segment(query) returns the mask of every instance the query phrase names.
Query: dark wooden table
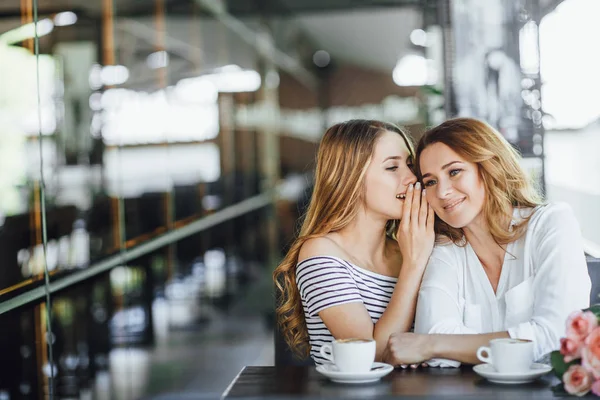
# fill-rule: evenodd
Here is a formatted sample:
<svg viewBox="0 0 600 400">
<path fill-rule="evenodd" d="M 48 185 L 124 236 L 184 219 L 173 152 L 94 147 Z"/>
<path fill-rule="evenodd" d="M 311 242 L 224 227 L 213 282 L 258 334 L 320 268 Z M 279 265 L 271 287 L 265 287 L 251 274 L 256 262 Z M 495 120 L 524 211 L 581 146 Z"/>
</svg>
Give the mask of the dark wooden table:
<svg viewBox="0 0 600 400">
<path fill-rule="evenodd" d="M 402 396 L 410 398 L 479 399 L 519 399 L 523 398 L 538 399 L 557 399 L 551 388 L 560 381 L 551 373 L 533 382 L 519 385 L 501 385 L 488 382 L 472 371 L 472 367 L 465 366 L 458 369 L 427 368 L 416 370 L 407 370 L 397 369 L 376 383 L 354 385 L 333 383 L 316 371 L 315 367 L 245 367 L 233 381 L 224 393 L 222 398 L 227 399 L 342 399 L 350 398 L 367 399 L 384 399 Z"/>
</svg>

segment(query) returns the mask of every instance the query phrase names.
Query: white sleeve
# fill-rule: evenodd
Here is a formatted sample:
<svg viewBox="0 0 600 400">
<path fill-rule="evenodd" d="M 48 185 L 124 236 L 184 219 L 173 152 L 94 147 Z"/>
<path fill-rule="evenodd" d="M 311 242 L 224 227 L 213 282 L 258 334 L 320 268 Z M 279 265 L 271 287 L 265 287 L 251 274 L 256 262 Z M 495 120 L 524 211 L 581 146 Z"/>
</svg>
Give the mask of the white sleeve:
<svg viewBox="0 0 600 400">
<path fill-rule="evenodd" d="M 535 341 L 534 358 L 539 359 L 549 352 L 558 349 L 561 336 L 564 336 L 566 319 L 572 311 L 589 307 L 591 284 L 587 269 L 580 229 L 571 208 L 565 204 L 560 203 L 546 206 L 539 212 L 543 212 L 533 229 L 535 235 L 531 241 L 532 262 L 534 267 L 533 288 L 534 299 L 532 318 L 528 321 L 509 328 L 509 335 L 514 338 L 529 339 Z"/>
<path fill-rule="evenodd" d="M 460 299 L 459 265 L 457 263 L 450 249 L 446 246 L 435 249 L 428 263 L 419 292 L 415 318 L 415 332 L 427 334 L 473 334 L 478 333 L 463 324 L 463 305 Z M 460 362 L 452 360 L 434 359 L 428 361 L 430 366 L 451 367 L 460 367 Z"/>
</svg>

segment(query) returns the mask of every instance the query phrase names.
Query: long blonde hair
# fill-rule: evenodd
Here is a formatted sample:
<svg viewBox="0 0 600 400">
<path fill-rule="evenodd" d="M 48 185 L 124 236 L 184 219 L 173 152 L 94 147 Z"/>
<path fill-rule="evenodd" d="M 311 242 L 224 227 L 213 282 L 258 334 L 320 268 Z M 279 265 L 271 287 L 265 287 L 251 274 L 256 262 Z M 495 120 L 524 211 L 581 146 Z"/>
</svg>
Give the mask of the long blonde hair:
<svg viewBox="0 0 600 400">
<path fill-rule="evenodd" d="M 504 223 L 511 220 L 513 213 L 513 207 L 535 207 L 541 204 L 541 197 L 531 179 L 519 164 L 520 154 L 493 128 L 484 122 L 470 118 L 458 118 L 448 120 L 429 130 L 421 137 L 416 150 L 416 166 L 418 178 L 422 178 L 419 161 L 423 151 L 433 143 L 443 143 L 469 162 L 476 163 L 485 188 L 485 198 L 482 213 L 492 236 L 499 245 L 507 244 L 520 238 L 525 232 L 530 216 L 526 216 L 522 221 L 511 228 Z M 434 228 L 436 233 L 463 247 L 466 243 L 462 229 L 452 227 L 436 216 Z"/>
<path fill-rule="evenodd" d="M 277 300 L 279 305 L 276 310 L 278 323 L 284 338 L 291 350 L 300 357 L 308 357 L 310 350 L 307 329 L 300 294 L 296 284 L 296 267 L 301 247 L 307 240 L 318 237 L 343 229 L 356 217 L 363 198 L 364 177 L 372 157 L 376 141 L 384 131 L 399 133 L 405 141 L 411 157 L 415 156 L 411 137 L 395 125 L 373 120 L 351 120 L 331 126 L 322 137 L 318 151 L 314 190 L 298 236 L 293 243 L 284 259 L 274 271 L 273 276 L 277 291 Z M 389 221 L 388 232 L 393 230 L 394 221 Z"/>
</svg>

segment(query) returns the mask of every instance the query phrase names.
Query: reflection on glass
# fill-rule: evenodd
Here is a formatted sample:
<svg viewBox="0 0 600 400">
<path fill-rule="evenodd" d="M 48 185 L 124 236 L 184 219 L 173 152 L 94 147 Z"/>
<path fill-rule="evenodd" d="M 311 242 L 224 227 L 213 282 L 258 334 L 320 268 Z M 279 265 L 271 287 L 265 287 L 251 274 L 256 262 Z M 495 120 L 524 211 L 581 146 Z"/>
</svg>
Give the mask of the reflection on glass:
<svg viewBox="0 0 600 400">
<path fill-rule="evenodd" d="M 265 126 L 239 123 L 244 119 L 265 121 L 261 105 L 261 86 L 278 87 L 279 75 L 275 70 L 263 77 L 254 49 L 219 23 L 201 13 L 196 2 L 179 2 L 177 14 L 170 15 L 165 0 L 155 0 L 134 6 L 120 0 L 91 0 L 80 9 L 33 10 L 33 0 L 10 0 L 0 15 L 0 256 L 0 302 L 43 284 L 46 269 L 51 283 L 63 282 L 110 258 L 261 192 L 259 149 Z M 265 215 L 257 210 L 139 257 L 61 290 L 35 304 L 0 315 L 0 353 L 7 362 L 0 372 L 0 398 L 24 398 L 135 399 L 146 395 L 153 370 L 152 357 L 155 346 L 168 346 L 171 333 L 205 326 L 215 313 L 227 310 L 235 294 L 260 272 L 244 268 L 247 259 L 264 264 Z M 258 113 L 243 112 L 246 105 Z M 35 25 L 34 11 L 41 12 Z"/>
</svg>

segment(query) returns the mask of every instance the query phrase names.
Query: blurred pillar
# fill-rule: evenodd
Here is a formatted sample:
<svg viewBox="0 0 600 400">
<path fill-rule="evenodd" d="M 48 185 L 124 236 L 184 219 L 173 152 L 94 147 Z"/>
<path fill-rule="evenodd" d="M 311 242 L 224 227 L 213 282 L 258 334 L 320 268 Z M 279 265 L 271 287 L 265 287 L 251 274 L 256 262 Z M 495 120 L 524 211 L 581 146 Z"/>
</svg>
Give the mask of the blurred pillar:
<svg viewBox="0 0 600 400">
<path fill-rule="evenodd" d="M 102 66 L 115 65 L 114 30 L 114 13 L 113 0 L 102 0 L 102 35 L 101 39 L 102 47 Z M 118 251 L 123 248 L 125 238 L 124 231 L 123 198 L 110 197 L 112 233 L 112 251 Z M 110 89 L 110 86 L 105 86 L 104 89 Z"/>
<path fill-rule="evenodd" d="M 236 126 L 234 131 L 235 151 L 237 163 L 236 170 L 238 172 L 241 186 L 239 190 L 240 200 L 247 198 L 255 194 L 257 164 L 256 145 L 256 134 L 254 130 L 240 126 Z M 239 108 L 248 106 L 251 102 L 253 95 L 252 93 L 237 93 L 233 98 L 234 102 L 233 106 L 235 111 Z"/>
<path fill-rule="evenodd" d="M 92 288 L 88 294 L 87 298 L 89 302 L 86 308 L 86 312 L 83 317 L 87 322 L 89 329 L 87 339 L 87 344 L 89 351 L 90 375 L 97 378 L 106 374 L 108 370 L 108 361 L 111 344 L 110 317 L 114 313 L 109 274 L 105 274 L 92 284 Z"/>
<path fill-rule="evenodd" d="M 154 22 L 155 30 L 154 51 L 158 54 L 166 51 L 166 19 L 165 0 L 155 0 L 155 5 Z M 174 229 L 175 205 L 175 199 L 174 184 L 169 185 L 170 190 L 166 190 L 163 195 L 163 210 L 165 217 L 164 219 L 167 231 Z M 176 244 L 170 244 L 165 248 L 167 265 L 167 271 L 166 276 L 167 280 L 171 279 L 174 272 L 176 260 Z M 156 68 L 156 83 L 159 90 L 166 88 L 168 84 L 168 65 Z M 168 163 L 170 156 L 168 132 L 165 132 L 165 137 L 162 139 L 165 144 L 165 157 Z M 148 298 L 145 298 L 144 307 L 148 306 L 151 310 L 152 296 Z M 147 305 L 146 300 L 150 302 Z"/>
<path fill-rule="evenodd" d="M 446 118 L 451 118 L 455 116 L 457 112 L 456 102 L 453 83 L 453 73 L 455 52 L 451 13 L 452 7 L 452 0 L 439 0 L 438 5 L 438 18 L 439 24 L 442 30 L 443 46 L 443 59 L 444 69 L 443 73 L 444 85 L 444 109 Z"/>
<path fill-rule="evenodd" d="M 225 206 L 233 204 L 235 200 L 234 192 L 235 186 L 236 154 L 236 150 L 234 124 L 234 115 L 235 109 L 232 94 L 228 93 L 220 93 L 218 101 L 219 117 L 219 132 L 218 141 L 220 153 L 220 164 L 223 187 L 223 200 Z"/>
<path fill-rule="evenodd" d="M 34 174 L 32 195 L 33 203 L 30 212 L 30 222 L 31 242 L 35 247 L 43 243 L 43 272 L 36 275 L 34 279 L 45 279 L 46 289 L 46 303 L 42 303 L 34 307 L 35 340 L 38 380 L 39 384 L 51 399 L 54 395 L 54 374 L 44 374 L 44 369 L 46 365 L 54 366 L 52 339 L 48 342 L 48 336 L 53 337 L 53 332 L 51 322 L 51 316 L 50 295 L 48 289 L 49 280 L 46 259 L 46 251 L 47 243 L 45 231 L 46 227 L 45 215 L 46 211 L 44 184 L 44 175 L 42 153 L 41 113 L 37 116 L 39 133 L 34 143 L 40 147 L 40 169 L 38 178 Z M 20 0 L 21 18 L 22 23 L 37 23 L 39 19 L 37 7 L 37 3 L 30 0 Z M 39 56 L 39 37 L 25 40 L 24 47 L 36 55 Z M 37 80 L 37 91 L 39 91 L 39 71 L 37 76 L 32 79 Z M 20 389 L 22 395 L 22 388 Z"/>
<path fill-rule="evenodd" d="M 219 107 L 219 121 L 220 127 L 218 140 L 220 153 L 220 158 L 222 182 L 222 198 L 225 207 L 233 204 L 238 200 L 236 194 L 236 151 L 235 134 L 234 115 L 235 111 L 233 97 L 232 93 L 220 93 L 218 101 Z M 221 225 L 225 236 L 226 253 L 230 253 L 234 240 L 234 221 L 228 220 Z"/>
<path fill-rule="evenodd" d="M 144 336 L 142 340 L 145 345 L 154 346 L 156 339 L 154 329 L 154 319 L 153 310 L 154 290 L 155 282 L 150 257 L 146 257 L 144 260 L 144 267 L 141 271 L 142 281 L 141 298 L 145 314 L 147 318 L 146 325 L 144 329 Z"/>
<path fill-rule="evenodd" d="M 238 189 L 239 200 L 246 199 L 257 193 L 257 136 L 256 131 L 251 128 L 236 126 L 235 133 L 237 169 L 238 184 L 241 186 Z M 238 219 L 236 226 L 237 239 L 240 243 L 241 258 L 247 260 L 256 259 L 256 236 L 254 232 L 256 228 L 256 212 L 251 212 Z M 239 93 L 234 96 L 234 104 L 235 109 L 248 106 L 253 102 L 254 97 L 254 93 Z"/>
<path fill-rule="evenodd" d="M 97 61 L 97 51 L 96 44 L 91 41 L 77 41 L 75 42 L 58 43 L 53 50 L 62 63 L 62 73 L 65 81 L 63 98 L 64 102 L 64 120 L 62 124 L 62 129 L 57 130 L 57 145 L 60 151 L 59 157 L 64 155 L 66 165 L 89 164 L 89 157 L 92 147 L 92 137 L 90 133 L 90 127 L 92 119 L 92 111 L 89 105 L 90 97 L 92 93 L 88 78 L 89 72 Z"/>
<path fill-rule="evenodd" d="M 321 118 L 322 124 L 322 132 L 324 132 L 329 128 L 328 123 L 327 112 L 331 105 L 330 80 L 333 72 L 331 63 L 324 67 L 319 67 L 317 77 L 318 75 L 317 97 L 318 95 L 318 106 L 321 112 L 323 117 Z"/>
<path fill-rule="evenodd" d="M 38 363 L 38 378 L 43 395 L 47 398 L 53 398 L 55 391 L 54 377 L 55 365 L 54 358 L 49 356 L 52 354 L 50 350 L 53 344 L 53 332 L 48 329 L 49 325 L 49 320 L 51 317 L 50 310 L 47 310 L 47 303 L 42 303 L 34 307 L 35 332 L 36 356 Z"/>
<path fill-rule="evenodd" d="M 537 72 L 532 78 L 534 82 L 533 90 L 537 92 L 539 99 L 538 109 L 532 111 L 533 133 L 533 151 L 535 154 L 537 149 L 537 154 L 541 160 L 541 168 L 539 180 L 540 190 L 544 198 L 546 198 L 545 163 L 544 143 L 545 129 L 543 125 L 543 118 L 541 88 L 542 87 L 540 71 L 541 60 L 539 38 L 539 27 L 544 14 L 541 8 L 540 0 L 527 0 L 532 18 L 532 20 L 535 24 L 536 40 L 536 52 L 535 56 L 537 59 Z"/>
<path fill-rule="evenodd" d="M 260 36 L 260 45 L 264 56 L 259 61 L 259 69 L 262 80 L 262 84 L 257 95 L 257 101 L 265 112 L 266 119 L 258 134 L 258 165 L 260 173 L 260 188 L 261 192 L 269 191 L 273 197 L 273 201 L 265 210 L 266 259 L 269 269 L 274 269 L 280 258 L 279 252 L 278 229 L 275 204 L 276 198 L 275 188 L 280 178 L 279 129 L 279 118 L 280 112 L 279 107 L 278 84 L 273 83 L 279 81 L 270 78 L 278 73 L 273 60 L 274 42 L 267 25 L 263 23 L 263 30 Z"/>
</svg>

